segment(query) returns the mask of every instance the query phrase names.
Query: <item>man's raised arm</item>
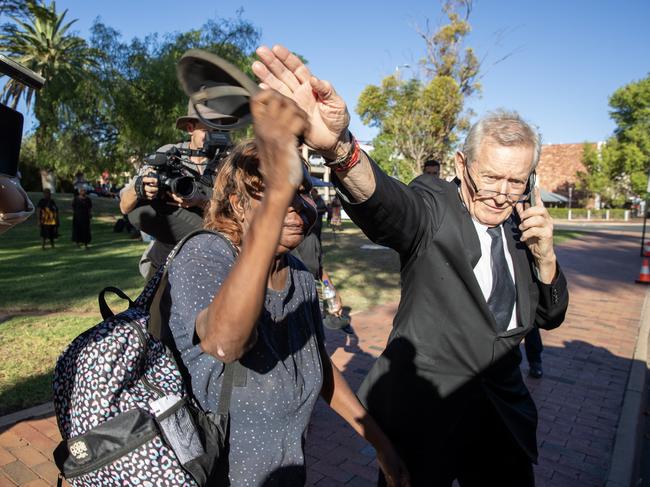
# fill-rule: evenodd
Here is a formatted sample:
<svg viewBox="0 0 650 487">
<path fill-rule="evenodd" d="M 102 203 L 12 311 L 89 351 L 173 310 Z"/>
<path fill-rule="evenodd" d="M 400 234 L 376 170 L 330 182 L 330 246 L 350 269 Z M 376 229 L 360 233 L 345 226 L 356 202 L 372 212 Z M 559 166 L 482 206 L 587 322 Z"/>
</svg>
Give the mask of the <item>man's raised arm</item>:
<svg viewBox="0 0 650 487">
<path fill-rule="evenodd" d="M 298 57 L 282 46 L 277 45 L 270 49 L 264 45 L 256 50 L 260 60 L 253 63 L 252 69 L 261 81 L 260 88 L 273 89 L 292 99 L 307 113 L 309 125 L 304 134 L 304 142 L 327 160 L 334 173 L 333 181 L 345 196 L 344 207 L 353 220 L 372 241 L 392 248 L 402 255 L 409 255 L 416 247 L 429 228 L 429 220 L 433 214 L 435 202 L 429 197 L 425 203 L 423 196 L 383 173 L 360 148 L 348 129 L 350 119 L 346 104 L 329 82 L 316 78 Z"/>
<path fill-rule="evenodd" d="M 356 149 L 348 129 L 350 117 L 345 102 L 336 92 L 330 83 L 315 77 L 300 59 L 283 46 L 275 45 L 272 50 L 265 46 L 256 49 L 260 60 L 253 63 L 253 70 L 260 80 L 261 88 L 271 88 L 294 100 L 308 114 L 310 125 L 304 136 L 305 143 L 320 153 L 329 161 L 345 161 Z M 366 201 L 375 191 L 375 178 L 371 164 L 365 154 L 359 153 L 358 163 L 346 171 L 336 172 L 339 179 L 355 203 Z"/>
</svg>

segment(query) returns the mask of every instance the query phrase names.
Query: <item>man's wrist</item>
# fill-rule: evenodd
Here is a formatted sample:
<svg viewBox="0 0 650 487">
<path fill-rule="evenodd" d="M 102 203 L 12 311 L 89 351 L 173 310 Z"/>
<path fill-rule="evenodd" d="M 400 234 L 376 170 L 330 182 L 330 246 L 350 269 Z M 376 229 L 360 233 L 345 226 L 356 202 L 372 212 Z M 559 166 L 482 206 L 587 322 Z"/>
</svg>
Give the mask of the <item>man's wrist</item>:
<svg viewBox="0 0 650 487">
<path fill-rule="evenodd" d="M 345 157 L 352 151 L 354 142 L 354 138 L 347 128 L 341 135 L 335 146 L 329 151 L 322 153 L 322 154 L 326 161 L 331 162 L 341 159 Z"/>
<path fill-rule="evenodd" d="M 554 254 L 553 256 L 540 261 L 536 263 L 538 274 L 538 279 L 545 284 L 551 284 L 555 280 L 557 271 L 557 260 Z"/>
<path fill-rule="evenodd" d="M 346 173 L 359 163 L 361 156 L 361 150 L 359 144 L 353 135 L 348 132 L 348 142 L 342 142 L 338 145 L 337 154 L 339 154 L 335 160 L 331 161 L 326 161 L 326 165 L 338 173 Z"/>
</svg>

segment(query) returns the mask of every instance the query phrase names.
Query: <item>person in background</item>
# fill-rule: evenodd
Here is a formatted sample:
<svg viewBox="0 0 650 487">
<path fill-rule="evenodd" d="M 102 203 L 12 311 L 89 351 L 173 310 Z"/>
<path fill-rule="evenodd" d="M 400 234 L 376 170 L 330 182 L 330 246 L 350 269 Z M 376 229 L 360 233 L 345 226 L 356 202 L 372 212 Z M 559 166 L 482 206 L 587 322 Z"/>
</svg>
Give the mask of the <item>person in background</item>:
<svg viewBox="0 0 650 487">
<path fill-rule="evenodd" d="M 138 172 L 137 176 L 120 191 L 120 211 L 127 215 L 132 225 L 152 236 L 156 240 L 144 253 L 141 260 L 147 266 L 140 266 L 148 272 L 144 279 L 149 279 L 165 261 L 169 253 L 181 238 L 193 231 L 202 228 L 204 209 L 209 202 L 209 189 L 212 188 L 217 162 L 200 155 L 181 158 L 182 172 L 185 176 L 192 176 L 200 182 L 199 190 L 190 196 L 184 198 L 169 191 L 159 192 L 159 180 L 152 166 L 143 165 Z M 189 137 L 189 141 L 176 144 L 169 144 L 158 148 L 157 152 L 163 153 L 174 147 L 196 151 L 202 149 L 214 129 L 207 126 L 200 121 L 198 109 L 202 118 L 215 123 L 229 123 L 231 119 L 201 104 L 195 105 L 189 101 L 187 115 L 176 119 L 176 128 L 185 132 Z"/>
<path fill-rule="evenodd" d="M 78 195 L 74 197 L 72 204 L 73 215 L 72 236 L 72 240 L 79 248 L 83 244 L 86 249 L 91 240 L 91 231 L 90 224 L 92 216 L 91 212 L 92 208 L 92 204 L 91 199 L 87 196 L 86 189 L 81 187 Z"/>
<path fill-rule="evenodd" d="M 54 241 L 58 236 L 58 229 L 60 221 L 58 208 L 56 203 L 51 196 L 51 190 L 47 188 L 43 190 L 43 197 L 37 204 L 40 229 L 40 235 L 42 239 L 42 249 L 45 250 L 46 246 L 46 241 L 49 240 L 51 248 L 55 247 Z"/>
<path fill-rule="evenodd" d="M 316 188 L 312 188 L 311 192 L 311 196 L 315 203 L 318 215 L 317 216 L 316 222 L 312 230 L 319 240 L 321 240 L 321 235 L 323 223 L 323 216 L 327 211 L 327 206 L 323 198 L 321 197 Z"/>
<path fill-rule="evenodd" d="M 342 205 L 338 195 L 335 195 L 330 203 L 331 215 L 329 223 L 331 227 L 334 231 L 340 230 L 342 224 L 341 215 Z"/>
<path fill-rule="evenodd" d="M 323 266 L 323 257 L 322 244 L 319 238 L 313 230 L 306 236 L 300 245 L 291 251 L 291 254 L 300 259 L 307 269 L 313 275 L 319 299 L 319 306 L 324 324 L 327 328 L 335 330 L 340 330 L 349 335 L 353 335 L 354 331 L 351 326 L 349 316 L 345 316 L 340 294 L 336 289 L 330 277 Z M 328 292 L 334 295 L 327 296 Z"/>
<path fill-rule="evenodd" d="M 441 163 L 439 161 L 432 159 L 425 161 L 423 169 L 423 174 L 429 174 L 437 178 L 440 178 L 441 167 Z"/>
<path fill-rule="evenodd" d="M 84 174 L 80 171 L 78 171 L 75 175 L 75 179 L 73 183 L 74 190 L 74 194 L 78 196 L 79 190 L 79 189 L 83 188 L 87 189 L 88 185 L 88 183 L 84 176 Z"/>
</svg>

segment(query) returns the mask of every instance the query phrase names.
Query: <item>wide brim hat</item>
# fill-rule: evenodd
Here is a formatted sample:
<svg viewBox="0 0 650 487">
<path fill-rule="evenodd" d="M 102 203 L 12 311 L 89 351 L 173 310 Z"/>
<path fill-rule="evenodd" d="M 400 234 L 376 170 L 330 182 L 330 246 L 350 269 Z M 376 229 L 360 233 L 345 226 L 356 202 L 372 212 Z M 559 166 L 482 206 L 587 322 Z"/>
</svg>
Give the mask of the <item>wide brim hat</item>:
<svg viewBox="0 0 650 487">
<path fill-rule="evenodd" d="M 177 74 L 181 87 L 190 99 L 190 103 L 200 121 L 210 127 L 218 129 L 226 130 L 243 127 L 252 121 L 249 104 L 250 98 L 260 90 L 257 84 L 238 68 L 221 57 L 203 50 L 194 49 L 188 51 L 182 56 L 177 65 Z M 224 117 L 211 119 L 204 116 L 205 109 Z"/>
<path fill-rule="evenodd" d="M 199 122 L 203 119 L 211 122 L 216 125 L 223 126 L 227 126 L 231 124 L 236 123 L 238 119 L 218 112 L 203 104 L 195 104 L 189 99 L 188 104 L 187 115 L 177 118 L 175 127 L 181 130 L 186 130 L 187 124 L 191 122 L 194 123 Z"/>
</svg>

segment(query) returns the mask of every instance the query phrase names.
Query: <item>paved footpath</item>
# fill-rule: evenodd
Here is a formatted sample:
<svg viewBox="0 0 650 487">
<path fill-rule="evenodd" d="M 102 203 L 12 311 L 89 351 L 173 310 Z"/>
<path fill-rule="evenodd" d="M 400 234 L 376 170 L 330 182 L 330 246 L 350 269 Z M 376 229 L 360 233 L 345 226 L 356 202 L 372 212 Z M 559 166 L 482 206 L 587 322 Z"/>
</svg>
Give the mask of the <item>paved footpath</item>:
<svg viewBox="0 0 650 487">
<path fill-rule="evenodd" d="M 540 461 L 535 471 L 538 486 L 603 486 L 606 477 L 626 384 L 636 342 L 645 288 L 633 283 L 639 273 L 638 239 L 624 234 L 589 234 L 558 247 L 558 256 L 569 281 L 571 302 L 565 323 L 557 330 L 542 333 L 544 344 L 544 379 L 526 379 L 539 408 L 539 429 Z M 377 470 L 373 449 L 340 420 L 323 402 L 319 401 L 314 413 L 307 442 L 308 484 L 316 487 L 339 486 L 359 487 L 375 485 Z M 0 486 L 43 486 L 56 484 L 56 469 L 51 460 L 51 452 L 60 438 L 53 416 L 19 422 L 0 431 Z M 353 323 L 357 337 L 347 337 L 339 332 L 327 331 L 328 348 L 335 362 L 341 369 L 355 389 L 384 347 L 396 307 L 396 303 L 354 315 Z"/>
</svg>

